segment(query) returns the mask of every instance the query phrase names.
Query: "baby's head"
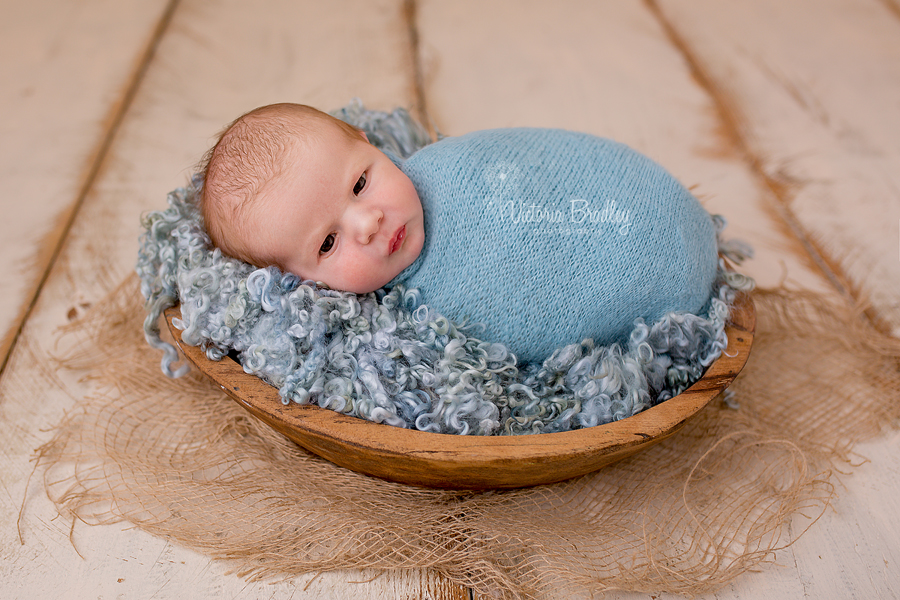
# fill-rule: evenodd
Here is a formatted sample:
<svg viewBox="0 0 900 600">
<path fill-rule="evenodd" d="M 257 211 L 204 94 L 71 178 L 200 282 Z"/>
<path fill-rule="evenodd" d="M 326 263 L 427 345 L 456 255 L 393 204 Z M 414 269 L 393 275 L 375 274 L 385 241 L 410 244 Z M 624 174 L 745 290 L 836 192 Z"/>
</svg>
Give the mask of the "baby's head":
<svg viewBox="0 0 900 600">
<path fill-rule="evenodd" d="M 387 284 L 418 257 L 424 242 L 424 223 L 421 203 L 412 182 L 387 156 L 370 144 L 362 132 L 316 109 L 296 104 L 277 104 L 258 108 L 237 119 L 224 131 L 203 162 L 204 183 L 200 202 L 205 224 L 213 244 L 226 254 L 260 267 L 274 265 L 303 278 L 323 282 L 333 289 L 362 293 L 373 291 Z"/>
</svg>

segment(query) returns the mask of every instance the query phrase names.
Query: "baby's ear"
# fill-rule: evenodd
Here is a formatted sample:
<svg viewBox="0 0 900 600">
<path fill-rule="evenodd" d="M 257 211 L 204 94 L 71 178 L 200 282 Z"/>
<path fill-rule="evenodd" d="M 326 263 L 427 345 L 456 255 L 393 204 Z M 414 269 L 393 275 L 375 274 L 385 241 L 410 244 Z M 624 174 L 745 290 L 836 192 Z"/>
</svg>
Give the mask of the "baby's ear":
<svg viewBox="0 0 900 600">
<path fill-rule="evenodd" d="M 367 136 L 365 132 L 362 130 L 358 130 L 358 132 L 367 143 L 369 141 Z"/>
</svg>

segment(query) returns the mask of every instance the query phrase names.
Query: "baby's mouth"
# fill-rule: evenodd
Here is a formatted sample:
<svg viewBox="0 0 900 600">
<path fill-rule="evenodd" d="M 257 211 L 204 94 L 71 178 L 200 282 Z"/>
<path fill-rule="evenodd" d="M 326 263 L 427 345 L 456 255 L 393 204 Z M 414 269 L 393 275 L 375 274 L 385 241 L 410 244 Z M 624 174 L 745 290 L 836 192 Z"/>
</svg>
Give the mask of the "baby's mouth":
<svg viewBox="0 0 900 600">
<path fill-rule="evenodd" d="M 391 241 L 389 250 L 389 254 L 395 253 L 401 246 L 406 236 L 406 227 L 404 224 L 394 235 Z"/>
</svg>

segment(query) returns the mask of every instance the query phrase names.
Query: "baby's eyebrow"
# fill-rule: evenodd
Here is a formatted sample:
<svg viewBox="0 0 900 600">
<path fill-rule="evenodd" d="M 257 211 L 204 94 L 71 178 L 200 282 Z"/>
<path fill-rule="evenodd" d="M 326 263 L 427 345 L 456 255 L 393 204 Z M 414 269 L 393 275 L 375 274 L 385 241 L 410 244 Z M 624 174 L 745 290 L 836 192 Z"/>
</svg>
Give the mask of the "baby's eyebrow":
<svg viewBox="0 0 900 600">
<path fill-rule="evenodd" d="M 305 236 L 304 249 L 304 254 L 311 255 L 318 257 L 321 246 L 327 234 L 320 234 L 318 227 L 307 233 Z"/>
</svg>

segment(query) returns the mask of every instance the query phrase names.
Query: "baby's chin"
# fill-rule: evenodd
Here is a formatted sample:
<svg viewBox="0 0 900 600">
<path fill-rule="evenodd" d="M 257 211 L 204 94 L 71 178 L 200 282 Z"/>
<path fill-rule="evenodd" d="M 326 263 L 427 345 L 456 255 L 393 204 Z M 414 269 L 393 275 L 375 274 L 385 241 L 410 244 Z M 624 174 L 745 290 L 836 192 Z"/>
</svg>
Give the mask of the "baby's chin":
<svg viewBox="0 0 900 600">
<path fill-rule="evenodd" d="M 359 286 L 359 290 L 354 293 L 360 294 L 371 293 L 388 286 L 408 265 L 406 265 L 401 269 L 387 277 L 386 276 L 378 279 L 363 286 Z"/>
<path fill-rule="evenodd" d="M 347 289 L 343 290 L 359 294 L 364 294 L 373 292 L 386 287 L 393 281 L 410 265 L 415 261 L 415 257 L 407 263 L 404 261 L 401 268 L 396 268 L 384 273 L 381 277 L 368 279 L 364 282 L 359 282 L 359 285 L 347 286 L 348 288 L 352 287 L 354 289 Z"/>
<path fill-rule="evenodd" d="M 323 284 L 330 289 L 353 293 L 361 295 L 374 292 L 387 286 L 402 270 L 402 269 L 395 274 L 388 277 L 390 273 L 386 274 L 381 277 L 367 277 L 362 280 L 345 281 L 319 282 L 318 283 Z"/>
</svg>

